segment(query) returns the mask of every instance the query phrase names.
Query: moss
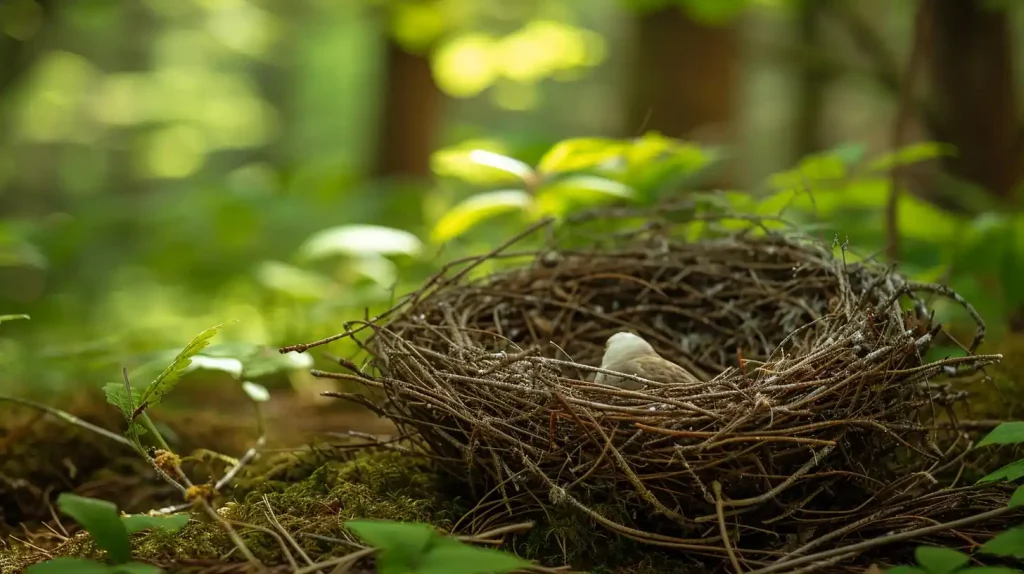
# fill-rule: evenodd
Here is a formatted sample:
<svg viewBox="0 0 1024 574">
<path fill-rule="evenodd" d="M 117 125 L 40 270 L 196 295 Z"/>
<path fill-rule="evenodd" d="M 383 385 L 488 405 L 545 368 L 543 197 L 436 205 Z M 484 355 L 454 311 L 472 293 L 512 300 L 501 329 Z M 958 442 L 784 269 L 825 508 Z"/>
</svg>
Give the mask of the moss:
<svg viewBox="0 0 1024 574">
<path fill-rule="evenodd" d="M 445 531 L 450 530 L 465 508 L 445 495 L 443 482 L 426 461 L 417 457 L 390 451 L 360 454 L 345 460 L 327 460 L 312 468 L 316 456 L 294 457 L 289 467 L 279 459 L 267 461 L 278 480 L 260 480 L 254 472 L 236 492 L 235 502 L 229 502 L 218 511 L 221 517 L 231 522 L 254 555 L 262 561 L 273 564 L 284 562 L 279 541 L 261 529 L 275 530 L 268 510 L 272 510 L 273 516 L 313 560 L 324 559 L 345 550 L 336 541 L 348 538 L 343 525 L 346 520 L 360 518 L 429 523 Z M 188 559 L 216 559 L 232 552 L 235 547 L 222 527 L 211 519 L 197 519 L 174 535 L 153 531 L 141 537 L 136 546 L 136 557 L 162 563 Z M 306 477 L 295 481 L 280 480 L 284 476 L 291 477 L 306 470 Z"/>
</svg>

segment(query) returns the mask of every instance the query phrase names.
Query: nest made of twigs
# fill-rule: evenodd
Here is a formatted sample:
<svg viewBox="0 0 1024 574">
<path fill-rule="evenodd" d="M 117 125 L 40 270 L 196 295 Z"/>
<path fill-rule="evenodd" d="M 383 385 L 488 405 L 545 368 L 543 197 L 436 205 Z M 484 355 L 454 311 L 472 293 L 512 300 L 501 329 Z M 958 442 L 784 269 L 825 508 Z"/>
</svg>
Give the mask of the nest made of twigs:
<svg viewBox="0 0 1024 574">
<path fill-rule="evenodd" d="M 977 317 L 968 304 L 943 286 L 912 284 L 891 270 L 869 262 L 848 263 L 825 244 L 796 235 L 748 228 L 689 242 L 675 232 L 681 223 L 643 226 L 590 249 L 571 248 L 557 242 L 534 253 L 527 265 L 472 279 L 466 268 L 449 268 L 381 320 L 351 327 L 346 336 L 368 327 L 373 333 L 366 345 L 380 374 L 337 375 L 385 391 L 374 408 L 417 436 L 452 473 L 467 478 L 478 502 L 474 519 L 486 525 L 504 517 L 542 516 L 567 509 L 614 533 L 651 545 L 685 549 L 689 555 L 745 563 L 750 568 L 866 536 L 969 514 L 971 496 L 936 490 L 937 476 L 956 468 L 966 445 L 947 414 L 950 403 L 963 399 L 938 382 L 943 375 L 973 371 L 1000 358 L 973 354 L 985 330 L 981 324 L 967 356 L 928 362 L 923 357 L 940 330 L 916 292 L 927 291 L 955 299 Z M 648 339 L 663 356 L 694 372 L 707 383 L 674 385 L 651 382 L 639 392 L 589 383 L 610 334 L 628 329 Z M 501 249 L 471 262 L 470 266 L 497 258 Z M 1005 502 L 1004 493 L 978 495 Z"/>
</svg>

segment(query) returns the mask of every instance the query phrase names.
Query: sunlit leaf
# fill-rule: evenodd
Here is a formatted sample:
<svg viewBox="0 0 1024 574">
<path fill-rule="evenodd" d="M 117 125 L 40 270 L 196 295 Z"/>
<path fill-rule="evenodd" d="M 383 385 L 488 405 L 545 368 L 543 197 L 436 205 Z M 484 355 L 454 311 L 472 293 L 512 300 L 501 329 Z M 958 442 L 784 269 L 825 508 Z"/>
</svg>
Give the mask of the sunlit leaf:
<svg viewBox="0 0 1024 574">
<path fill-rule="evenodd" d="M 309 238 L 299 249 L 300 256 L 308 260 L 312 260 L 335 255 L 357 255 L 367 253 L 374 253 L 382 255 L 418 255 L 424 246 L 418 237 L 406 231 L 394 228 L 372 225 L 354 224 L 335 227 L 319 231 Z"/>
<path fill-rule="evenodd" d="M 439 537 L 429 549 L 420 561 L 416 572 L 424 574 L 500 574 L 526 568 L 532 564 L 528 561 L 524 560 L 513 554 L 497 550 L 476 547 L 448 538 Z"/>
<path fill-rule="evenodd" d="M 1018 558 L 1024 558 L 1024 527 L 1016 527 L 1003 532 L 982 544 L 978 551 L 986 554 Z"/>
<path fill-rule="evenodd" d="M 295 299 L 316 300 L 323 298 L 333 287 L 333 283 L 326 277 L 315 272 L 299 268 L 289 264 L 277 261 L 264 261 L 256 268 L 256 279 L 264 287 L 295 298 Z"/>
<path fill-rule="evenodd" d="M 922 566 L 931 574 L 947 574 L 951 573 L 969 562 L 969 556 L 958 551 L 948 548 L 928 546 L 918 546 L 915 551 L 915 557 L 918 563 Z"/>
<path fill-rule="evenodd" d="M 536 202 L 540 213 L 562 215 L 575 208 L 588 207 L 614 200 L 631 199 L 635 197 L 635 192 L 631 187 L 616 181 L 596 176 L 582 175 L 575 175 L 558 180 L 553 183 L 544 186 L 536 192 Z"/>
<path fill-rule="evenodd" d="M 228 321 L 203 331 L 198 335 L 177 355 L 172 363 L 166 367 L 156 379 L 146 387 L 139 399 L 138 403 L 139 407 L 151 408 L 157 406 L 166 394 L 173 390 L 183 373 L 192 363 L 192 358 L 204 349 L 223 326 L 232 321 Z"/>
<path fill-rule="evenodd" d="M 468 140 L 456 145 L 436 151 L 431 156 L 431 169 L 438 177 L 459 179 L 475 186 L 504 186 L 522 184 L 524 180 L 523 169 L 531 169 L 525 164 L 512 167 L 513 171 L 479 162 L 475 160 L 487 156 L 481 152 L 509 159 L 505 168 L 515 165 L 513 162 L 523 163 L 505 155 L 506 148 L 500 142 L 484 140 Z"/>
<path fill-rule="evenodd" d="M 430 524 L 367 520 L 345 521 L 345 527 L 352 531 L 364 542 L 379 549 L 376 566 L 379 574 L 405 574 L 411 572 L 427 572 L 417 567 L 428 549 L 440 536 Z"/>
<path fill-rule="evenodd" d="M 57 500 L 57 505 L 61 512 L 71 517 L 90 533 L 98 546 L 107 552 L 110 557 L 114 562 L 123 563 L 131 560 L 131 553 L 129 537 L 125 526 L 122 521 L 116 505 L 108 501 L 84 497 L 68 493 L 62 493 Z"/>
<path fill-rule="evenodd" d="M 168 533 L 175 533 L 189 523 L 190 517 L 188 514 L 178 514 L 163 516 L 153 516 L 142 514 L 131 515 L 122 516 L 121 520 L 125 527 L 128 534 L 133 534 L 140 531 L 150 529 L 158 530 Z"/>
<path fill-rule="evenodd" d="M 578 138 L 561 141 L 554 146 L 541 158 L 536 169 L 543 174 L 551 174 L 585 170 L 590 169 L 620 157 L 624 154 L 627 147 L 625 143 L 617 140 L 598 138 Z"/>
<path fill-rule="evenodd" d="M 195 369 L 204 369 L 224 372 L 231 375 L 236 378 L 240 377 L 243 369 L 243 364 L 240 360 L 233 358 L 211 357 L 203 355 L 197 355 L 192 358 L 191 366 Z"/>
<path fill-rule="evenodd" d="M 115 567 L 92 560 L 83 558 L 63 557 L 59 557 L 47 561 L 32 565 L 25 569 L 25 574 L 116 574 Z"/>
<path fill-rule="evenodd" d="M 436 243 L 443 243 L 461 235 L 474 226 L 488 219 L 504 213 L 519 211 L 524 211 L 530 208 L 532 200 L 529 194 L 520 190 L 501 190 L 474 195 L 452 207 L 435 225 L 431 235 L 432 241 Z"/>
<path fill-rule="evenodd" d="M 1006 465 L 982 478 L 978 482 L 980 483 L 1004 480 L 1012 482 L 1024 477 L 1024 460 L 1020 460 Z"/>
<path fill-rule="evenodd" d="M 270 398 L 270 394 L 266 387 L 249 381 L 244 381 L 242 384 L 243 389 L 249 397 L 249 398 L 255 402 L 267 402 Z"/>
<path fill-rule="evenodd" d="M 29 315 L 23 314 L 10 314 L 6 315 L 0 315 L 0 323 L 15 320 L 28 320 L 30 319 Z"/>
<path fill-rule="evenodd" d="M 955 145 L 945 143 L 928 141 L 913 144 L 883 155 L 870 162 L 866 168 L 870 171 L 888 171 L 894 167 L 918 163 L 942 157 L 954 156 L 958 150 Z"/>
<path fill-rule="evenodd" d="M 367 278 L 380 286 L 387 287 L 391 286 L 396 282 L 398 275 L 398 266 L 392 261 L 383 256 L 371 253 L 367 253 L 353 258 L 347 262 L 346 269 L 357 275 Z"/>
<path fill-rule="evenodd" d="M 507 156 L 480 149 L 474 149 L 469 152 L 468 156 L 470 160 L 481 165 L 492 167 L 506 172 L 516 176 L 524 181 L 528 181 L 533 175 L 533 170 L 528 164 Z"/>
<path fill-rule="evenodd" d="M 1010 422 L 1004 422 L 1000 424 L 981 440 L 977 445 L 979 447 L 995 444 L 1000 445 L 1024 443 L 1024 421 L 1014 421 Z"/>
</svg>

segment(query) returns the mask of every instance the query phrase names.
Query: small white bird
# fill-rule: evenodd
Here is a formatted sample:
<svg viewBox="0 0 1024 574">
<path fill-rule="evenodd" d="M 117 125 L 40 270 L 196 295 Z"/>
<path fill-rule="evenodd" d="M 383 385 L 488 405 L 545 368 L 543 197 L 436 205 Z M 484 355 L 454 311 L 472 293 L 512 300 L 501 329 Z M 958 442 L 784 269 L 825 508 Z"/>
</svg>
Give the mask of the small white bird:
<svg viewBox="0 0 1024 574">
<path fill-rule="evenodd" d="M 661 357 L 647 341 L 637 335 L 626 332 L 617 332 L 608 339 L 600 368 L 620 373 L 636 376 L 657 382 L 668 383 L 694 383 L 701 381 L 685 369 Z M 603 373 L 597 373 L 594 382 L 631 390 L 640 389 L 643 385 L 637 381 Z"/>
</svg>

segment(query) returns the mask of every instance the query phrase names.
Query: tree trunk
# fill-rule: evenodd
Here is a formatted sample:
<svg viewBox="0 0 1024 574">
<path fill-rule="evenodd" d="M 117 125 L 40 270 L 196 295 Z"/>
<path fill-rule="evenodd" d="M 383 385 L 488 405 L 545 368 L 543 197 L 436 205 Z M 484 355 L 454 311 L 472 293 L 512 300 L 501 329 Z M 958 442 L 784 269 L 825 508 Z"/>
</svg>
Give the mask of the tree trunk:
<svg viewBox="0 0 1024 574">
<path fill-rule="evenodd" d="M 1012 191 L 1024 175 L 1024 148 L 1021 133 L 1021 121 L 1015 91 L 1015 79 L 1013 65 L 1013 45 L 1009 16 L 1006 10 L 986 7 L 981 1 L 921 0 L 931 2 L 931 93 L 937 112 L 936 139 L 954 144 L 959 149 L 958 156 L 946 160 L 945 165 L 952 174 L 982 186 L 998 197 L 1009 199 Z"/>
<path fill-rule="evenodd" d="M 737 65 L 739 57 L 738 31 L 735 24 L 713 27 L 696 22 L 678 8 L 666 8 L 642 15 L 637 20 L 637 41 L 633 75 L 629 130 L 635 133 L 654 130 L 671 137 L 694 137 L 698 128 L 708 134 L 727 130 L 732 127 L 738 83 Z"/>
<path fill-rule="evenodd" d="M 791 163 L 795 164 L 806 155 L 820 151 L 822 147 L 821 123 L 825 106 L 825 88 L 833 76 L 821 62 L 808 60 L 802 64 L 797 82 L 795 109 L 797 116 L 796 132 Z M 823 40 L 820 33 L 823 8 L 820 0 L 804 0 L 800 8 L 798 23 L 798 31 L 802 52 L 809 54 L 823 53 Z"/>
<path fill-rule="evenodd" d="M 407 51 L 390 37 L 387 42 L 384 70 L 383 103 L 380 117 L 376 163 L 373 175 L 380 178 L 421 178 L 430 176 L 430 156 L 434 149 L 438 124 L 440 119 L 442 95 L 433 78 L 428 57 Z"/>
</svg>

